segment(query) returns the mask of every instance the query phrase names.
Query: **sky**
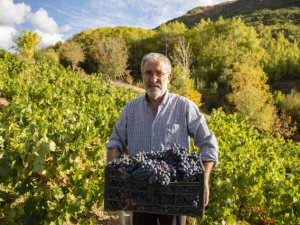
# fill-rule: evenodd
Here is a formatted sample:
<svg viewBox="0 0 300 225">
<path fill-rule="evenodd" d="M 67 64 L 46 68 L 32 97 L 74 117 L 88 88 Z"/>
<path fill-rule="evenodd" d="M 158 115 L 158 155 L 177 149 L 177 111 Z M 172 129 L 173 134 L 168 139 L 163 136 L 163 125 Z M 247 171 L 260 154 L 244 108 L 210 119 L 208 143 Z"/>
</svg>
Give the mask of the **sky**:
<svg viewBox="0 0 300 225">
<path fill-rule="evenodd" d="M 59 41 L 64 41 L 70 38 L 75 34 L 86 29 L 93 29 L 101 27 L 112 27 L 119 26 L 138 27 L 148 29 L 152 29 L 172 19 L 183 15 L 188 11 L 199 6 L 205 6 L 219 4 L 228 0 L 47 0 L 0 0 L 0 49 L 12 50 L 13 41 L 18 35 L 20 30 L 30 30 L 37 33 L 41 36 L 41 42 L 39 47 L 45 47 L 54 44 Z"/>
</svg>

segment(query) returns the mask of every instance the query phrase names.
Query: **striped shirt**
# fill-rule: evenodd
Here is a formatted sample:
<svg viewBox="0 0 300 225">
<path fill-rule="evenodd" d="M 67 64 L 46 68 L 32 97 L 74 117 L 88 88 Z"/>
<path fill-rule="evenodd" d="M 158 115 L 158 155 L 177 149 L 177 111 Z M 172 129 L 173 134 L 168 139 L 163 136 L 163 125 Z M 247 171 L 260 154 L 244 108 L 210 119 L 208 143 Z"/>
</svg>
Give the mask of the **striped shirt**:
<svg viewBox="0 0 300 225">
<path fill-rule="evenodd" d="M 159 151 L 171 148 L 175 143 L 189 150 L 190 137 L 193 137 L 195 145 L 201 150 L 202 161 L 214 161 L 216 166 L 218 163 L 218 144 L 214 133 L 208 129 L 204 116 L 200 113 L 198 108 L 193 102 L 188 99 L 178 95 L 170 93 L 167 91 L 161 104 L 160 104 L 156 115 L 154 115 L 149 106 L 146 96 L 140 97 L 132 100 L 124 107 L 119 120 L 115 125 L 110 139 L 106 146 L 108 148 L 118 147 L 123 154 L 126 148 L 128 149 L 130 155 L 133 155 L 140 151 Z"/>
</svg>

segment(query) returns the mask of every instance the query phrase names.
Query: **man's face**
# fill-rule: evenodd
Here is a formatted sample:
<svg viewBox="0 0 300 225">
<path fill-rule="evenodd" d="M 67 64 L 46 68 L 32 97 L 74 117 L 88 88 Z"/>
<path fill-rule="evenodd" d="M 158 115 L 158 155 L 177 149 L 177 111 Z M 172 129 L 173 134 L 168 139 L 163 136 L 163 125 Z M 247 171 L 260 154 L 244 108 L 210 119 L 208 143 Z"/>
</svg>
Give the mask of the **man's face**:
<svg viewBox="0 0 300 225">
<path fill-rule="evenodd" d="M 158 99 L 164 95 L 167 89 L 167 86 L 170 81 L 172 77 L 171 73 L 168 70 L 168 66 L 162 61 L 157 60 L 155 61 L 147 61 L 145 62 L 143 71 L 142 75 L 144 87 L 149 98 L 153 100 L 157 100 Z"/>
</svg>

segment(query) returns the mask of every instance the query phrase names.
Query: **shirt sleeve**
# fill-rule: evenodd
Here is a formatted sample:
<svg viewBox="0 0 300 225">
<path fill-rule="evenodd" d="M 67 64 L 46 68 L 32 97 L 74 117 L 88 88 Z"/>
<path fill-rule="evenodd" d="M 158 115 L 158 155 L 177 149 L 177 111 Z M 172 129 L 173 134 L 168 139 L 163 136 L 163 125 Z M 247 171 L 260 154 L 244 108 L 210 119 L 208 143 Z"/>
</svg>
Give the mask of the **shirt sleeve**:
<svg viewBox="0 0 300 225">
<path fill-rule="evenodd" d="M 195 145 L 200 149 L 201 153 L 202 161 L 214 161 L 216 167 L 219 163 L 218 156 L 218 152 L 219 150 L 217 141 L 215 136 L 213 132 L 208 128 L 204 115 L 200 113 L 198 108 L 192 101 L 188 100 L 187 103 L 187 119 L 188 129 L 189 135 L 193 137 Z"/>
<path fill-rule="evenodd" d="M 124 153 L 127 146 L 127 119 L 128 109 L 127 104 L 123 109 L 121 113 L 119 121 L 117 121 L 113 129 L 113 131 L 109 141 L 107 142 L 106 147 L 107 149 L 112 148 L 118 147 L 120 149 L 120 153 L 122 154 Z"/>
</svg>

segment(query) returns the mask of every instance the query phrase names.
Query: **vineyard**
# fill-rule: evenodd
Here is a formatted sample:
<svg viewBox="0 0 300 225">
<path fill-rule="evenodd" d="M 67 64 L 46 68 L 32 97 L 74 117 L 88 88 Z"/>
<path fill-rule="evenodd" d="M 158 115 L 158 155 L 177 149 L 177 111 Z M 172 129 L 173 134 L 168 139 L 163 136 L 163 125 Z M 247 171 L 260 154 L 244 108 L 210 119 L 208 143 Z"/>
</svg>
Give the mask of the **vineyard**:
<svg viewBox="0 0 300 225">
<path fill-rule="evenodd" d="M 0 224 L 101 224 L 91 213 L 92 207 L 103 208 L 105 145 L 122 108 L 128 101 L 137 95 L 131 91 L 119 88 L 93 75 L 81 75 L 59 65 L 54 66 L 47 63 L 29 64 L 8 53 L 0 52 L 0 97 L 5 98 L 10 104 L 0 108 Z M 209 126 L 216 134 L 220 147 L 220 165 L 214 169 L 212 176 L 210 202 L 204 219 L 188 219 L 189 223 L 206 224 L 300 224 L 300 145 L 257 129 L 248 124 L 246 120 L 238 120 L 236 115 L 226 115 L 221 109 L 217 109 L 210 115 Z"/>
</svg>

